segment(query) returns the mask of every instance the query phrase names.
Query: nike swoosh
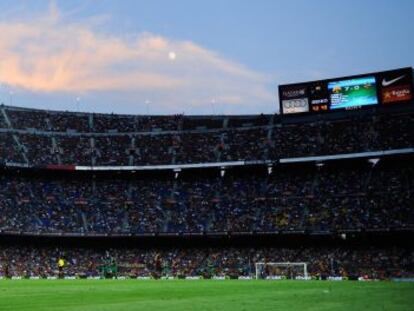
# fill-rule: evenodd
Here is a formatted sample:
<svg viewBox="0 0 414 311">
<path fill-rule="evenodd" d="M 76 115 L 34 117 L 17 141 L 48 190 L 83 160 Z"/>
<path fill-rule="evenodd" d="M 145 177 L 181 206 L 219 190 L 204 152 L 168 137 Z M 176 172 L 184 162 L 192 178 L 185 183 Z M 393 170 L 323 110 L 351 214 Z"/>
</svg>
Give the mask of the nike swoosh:
<svg viewBox="0 0 414 311">
<path fill-rule="evenodd" d="M 405 75 L 403 75 L 401 76 L 396 78 L 388 81 L 386 81 L 385 77 L 382 81 L 382 86 L 385 87 L 390 85 L 401 79 L 405 77 Z"/>
</svg>

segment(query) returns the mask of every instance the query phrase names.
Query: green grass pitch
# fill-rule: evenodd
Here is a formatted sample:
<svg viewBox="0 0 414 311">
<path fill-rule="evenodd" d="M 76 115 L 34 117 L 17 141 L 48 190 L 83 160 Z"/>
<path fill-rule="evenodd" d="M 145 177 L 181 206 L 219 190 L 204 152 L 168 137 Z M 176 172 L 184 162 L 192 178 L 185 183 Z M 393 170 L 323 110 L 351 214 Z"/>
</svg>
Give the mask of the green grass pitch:
<svg viewBox="0 0 414 311">
<path fill-rule="evenodd" d="M 151 311 L 162 310 L 227 310 L 249 310 L 350 310 L 354 311 L 363 310 L 414 310 L 414 283 L 374 282 L 358 282 L 354 281 L 342 282 L 314 281 L 267 281 L 245 280 L 162 280 L 157 281 L 133 280 L 1 280 L 0 285 L 0 310 L 39 310 L 46 311 L 51 310 L 64 311 L 68 310 L 93 311 L 99 311 L 114 310 L 118 311 L 141 310 Z"/>
</svg>

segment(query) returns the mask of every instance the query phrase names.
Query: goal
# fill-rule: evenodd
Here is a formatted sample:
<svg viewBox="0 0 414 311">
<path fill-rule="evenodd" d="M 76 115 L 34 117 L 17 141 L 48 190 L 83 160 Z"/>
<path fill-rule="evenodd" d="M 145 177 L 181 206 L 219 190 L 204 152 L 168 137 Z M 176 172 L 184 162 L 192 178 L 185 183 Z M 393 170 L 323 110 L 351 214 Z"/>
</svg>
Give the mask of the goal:
<svg viewBox="0 0 414 311">
<path fill-rule="evenodd" d="M 256 279 L 308 279 L 307 263 L 303 262 L 257 262 L 255 265 Z"/>
</svg>

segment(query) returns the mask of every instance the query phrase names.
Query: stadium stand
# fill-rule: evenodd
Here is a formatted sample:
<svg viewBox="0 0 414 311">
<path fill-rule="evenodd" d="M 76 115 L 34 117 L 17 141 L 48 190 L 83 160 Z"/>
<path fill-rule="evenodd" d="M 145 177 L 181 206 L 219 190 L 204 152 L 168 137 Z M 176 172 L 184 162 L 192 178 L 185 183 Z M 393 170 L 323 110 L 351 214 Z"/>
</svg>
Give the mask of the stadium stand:
<svg viewBox="0 0 414 311">
<path fill-rule="evenodd" d="M 199 163 L 229 161 L 272 161 L 283 158 L 377 151 L 411 147 L 414 140 L 414 115 L 412 111 L 396 114 L 366 114 L 330 120 L 311 119 L 306 122 L 296 123 L 279 121 L 275 123 L 271 116 L 231 117 L 214 117 L 209 121 L 200 118 L 202 126 L 195 126 L 199 120 L 197 117 L 172 116 L 168 117 L 146 117 L 86 114 L 63 112 L 50 112 L 8 107 L 2 108 L 10 123 L 8 127 L 4 119 L 2 132 L 15 135 L 17 139 L 12 144 L 22 155 L 24 163 L 33 166 L 60 165 L 92 165 L 96 166 L 115 165 L 150 165 Z M 17 156 L 2 148 L 0 152 L 0 159 L 4 162 L 23 162 Z M 35 150 L 41 146 L 43 154 L 38 154 Z"/>
<path fill-rule="evenodd" d="M 413 246 L 370 244 L 353 245 L 312 242 L 312 236 L 320 235 L 330 239 L 350 235 L 357 239 L 365 234 L 380 242 L 384 234 L 392 240 L 395 234 L 411 239 L 414 229 L 414 168 L 412 164 L 414 137 L 414 109 L 403 109 L 352 111 L 305 117 L 283 117 L 271 115 L 239 116 L 136 116 L 46 111 L 4 106 L 0 106 L 0 236 L 7 240 L 0 240 L 0 276 L 35 276 L 46 277 L 56 275 L 56 259 L 64 256 L 69 263 L 65 271 L 67 276 L 92 277 L 101 275 L 101 267 L 110 257 L 117 265 L 119 275 L 131 277 L 155 276 L 154 258 L 158 253 L 164 266 L 163 276 L 252 276 L 255 261 L 308 261 L 310 276 L 317 278 L 332 276 L 377 278 L 414 277 Z M 79 239 L 91 237 L 137 239 L 148 236 L 153 239 L 173 237 L 186 238 L 191 247 L 136 247 L 121 248 L 115 245 L 102 248 L 95 244 L 90 247 L 68 246 L 61 236 Z M 250 245 L 217 247 L 214 242 L 203 248 L 192 237 L 227 239 L 245 236 L 254 237 Z M 264 236 L 299 236 L 307 242 L 300 246 L 272 244 L 258 247 L 255 243 Z M 45 245 L 35 246 L 29 241 L 32 236 L 57 238 L 59 242 L 56 247 Z M 18 238 L 21 246 L 8 243 L 8 237 Z"/>
<path fill-rule="evenodd" d="M 109 262 L 118 262 L 116 276 L 133 277 L 151 277 L 157 273 L 154 263 L 154 256 L 159 255 L 162 259 L 162 275 L 181 278 L 201 276 L 205 278 L 229 276 L 235 278 L 243 276 L 248 277 L 254 273 L 254 263 L 271 259 L 280 262 L 293 262 L 303 260 L 309 263 L 309 274 L 315 278 L 326 278 L 330 276 L 349 278 L 356 278 L 360 276 L 371 279 L 385 279 L 401 277 L 413 277 L 414 255 L 413 250 L 399 247 L 384 248 L 372 247 L 364 249 L 348 249 L 339 247 L 319 248 L 205 248 L 179 249 L 143 249 L 131 248 L 125 249 L 113 248 L 108 249 L 41 247 L 18 247 L 8 246 L 2 248 L 0 252 L 0 262 L 6 262 L 8 257 L 14 260 L 8 264 L 0 266 L 0 276 L 7 276 L 46 277 L 52 277 L 57 275 L 56 261 L 62 257 L 66 259 L 67 265 L 65 269 L 67 276 L 84 278 L 101 276 L 103 267 Z"/>
<path fill-rule="evenodd" d="M 238 176 L 229 172 L 226 177 L 191 176 L 174 179 L 170 177 L 138 178 L 133 175 L 124 178 L 83 176 L 77 177 L 21 176 L 5 174 L 0 178 L 0 207 L 3 215 L 0 219 L 0 230 L 7 231 L 110 234 L 234 232 L 277 232 L 281 230 L 294 231 L 321 231 L 414 228 L 414 211 L 412 207 L 414 182 L 414 169 L 410 163 L 401 161 L 398 165 L 379 165 L 374 168 L 366 163 L 351 166 L 344 164 L 339 168 L 332 164 L 320 169 L 313 166 L 278 170 L 271 175 L 247 172 Z"/>
</svg>

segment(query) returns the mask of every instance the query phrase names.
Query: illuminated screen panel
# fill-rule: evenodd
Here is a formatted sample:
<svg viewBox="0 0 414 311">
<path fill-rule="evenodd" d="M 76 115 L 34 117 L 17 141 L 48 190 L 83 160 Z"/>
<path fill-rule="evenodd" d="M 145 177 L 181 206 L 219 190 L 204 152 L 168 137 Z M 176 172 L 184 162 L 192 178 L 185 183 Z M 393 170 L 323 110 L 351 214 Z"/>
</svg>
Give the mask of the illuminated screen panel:
<svg viewBox="0 0 414 311">
<path fill-rule="evenodd" d="M 308 90 L 307 85 L 299 84 L 291 85 L 281 86 L 279 92 L 280 92 L 281 104 L 282 114 L 289 114 L 304 113 L 309 112 L 309 107 Z"/>
<path fill-rule="evenodd" d="M 412 98 L 411 88 L 410 85 L 401 85 L 403 86 L 398 86 L 387 88 L 382 89 L 382 101 L 384 105 L 402 102 L 409 102 Z"/>
<path fill-rule="evenodd" d="M 413 98 L 413 94 L 412 87 L 413 84 L 412 79 L 412 68 L 408 69 L 403 69 L 385 72 L 378 74 L 378 81 L 380 85 L 380 93 L 382 104 L 386 105 L 402 103 L 411 103 Z"/>
<path fill-rule="evenodd" d="M 311 111 L 316 112 L 321 112 L 328 111 L 329 103 L 329 96 L 327 88 L 326 82 L 322 82 L 320 81 L 318 82 L 314 82 L 310 84 L 310 101 Z"/>
<path fill-rule="evenodd" d="M 282 104 L 283 114 L 291 114 L 307 112 L 309 111 L 309 103 L 307 98 L 300 98 L 296 99 L 282 100 Z"/>
<path fill-rule="evenodd" d="M 328 83 L 328 91 L 330 95 L 330 99 L 331 103 L 330 108 L 331 110 L 340 109 L 353 109 L 358 108 L 363 106 L 374 105 L 378 104 L 378 100 L 376 86 L 376 80 L 374 76 L 370 76 L 368 77 L 359 78 L 337 81 L 333 81 Z"/>
</svg>

